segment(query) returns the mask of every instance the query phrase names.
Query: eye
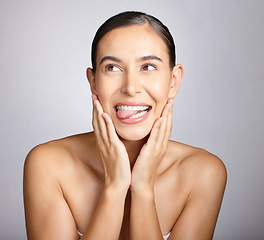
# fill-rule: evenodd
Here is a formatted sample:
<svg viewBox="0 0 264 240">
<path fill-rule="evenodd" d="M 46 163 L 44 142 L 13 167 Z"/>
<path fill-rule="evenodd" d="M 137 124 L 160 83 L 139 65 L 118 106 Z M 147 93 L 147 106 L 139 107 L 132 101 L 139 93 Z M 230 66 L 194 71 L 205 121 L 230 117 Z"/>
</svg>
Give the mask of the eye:
<svg viewBox="0 0 264 240">
<path fill-rule="evenodd" d="M 120 68 L 112 64 L 107 64 L 109 65 L 105 66 L 105 71 L 109 71 L 116 72 L 122 70 Z"/>
<path fill-rule="evenodd" d="M 142 70 L 147 71 L 152 71 L 157 69 L 157 67 L 155 65 L 151 64 L 145 64 L 144 66 L 143 64 Z"/>
</svg>

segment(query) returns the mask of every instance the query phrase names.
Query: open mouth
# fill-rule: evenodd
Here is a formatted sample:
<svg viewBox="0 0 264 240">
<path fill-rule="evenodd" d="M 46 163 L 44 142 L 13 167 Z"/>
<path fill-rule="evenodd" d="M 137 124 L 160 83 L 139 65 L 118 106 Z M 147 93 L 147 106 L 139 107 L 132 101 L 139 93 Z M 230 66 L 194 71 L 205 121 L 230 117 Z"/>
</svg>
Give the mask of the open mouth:
<svg viewBox="0 0 264 240">
<path fill-rule="evenodd" d="M 131 123 L 138 122 L 141 120 L 145 120 L 149 114 L 148 114 L 152 107 L 148 105 L 135 105 L 137 106 L 131 105 L 123 105 L 119 104 L 114 107 L 114 110 L 115 108 L 117 118 L 122 122 L 127 123 Z"/>
</svg>

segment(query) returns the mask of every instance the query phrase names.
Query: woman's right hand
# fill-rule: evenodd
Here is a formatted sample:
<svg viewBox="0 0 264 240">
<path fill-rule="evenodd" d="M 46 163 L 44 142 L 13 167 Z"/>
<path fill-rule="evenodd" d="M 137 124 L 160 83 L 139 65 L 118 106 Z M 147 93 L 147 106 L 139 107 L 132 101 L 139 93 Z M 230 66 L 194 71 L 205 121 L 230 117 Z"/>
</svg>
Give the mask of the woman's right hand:
<svg viewBox="0 0 264 240">
<path fill-rule="evenodd" d="M 95 134 L 99 150 L 101 157 L 101 162 L 104 169 L 105 175 L 105 188 L 117 188 L 123 190 L 128 190 L 131 182 L 131 172 L 129 160 L 127 152 L 125 147 L 117 135 L 112 120 L 108 114 L 104 112 L 101 104 L 97 96 L 93 94 L 93 121 L 92 121 Z"/>
</svg>

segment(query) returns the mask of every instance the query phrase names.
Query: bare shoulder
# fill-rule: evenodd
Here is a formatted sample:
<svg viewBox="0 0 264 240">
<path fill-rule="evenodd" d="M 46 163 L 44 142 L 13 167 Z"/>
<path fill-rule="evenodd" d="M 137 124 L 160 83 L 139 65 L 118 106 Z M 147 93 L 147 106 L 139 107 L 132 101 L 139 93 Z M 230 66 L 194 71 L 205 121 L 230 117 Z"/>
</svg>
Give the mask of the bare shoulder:
<svg viewBox="0 0 264 240">
<path fill-rule="evenodd" d="M 197 148 L 180 143 L 172 142 L 173 147 L 171 151 L 174 151 L 175 161 L 173 174 L 179 177 L 177 179 L 180 184 L 178 194 L 185 193 L 185 199 L 184 208 L 180 216 L 176 221 L 171 234 L 171 237 L 176 239 L 212 239 L 216 222 L 218 217 L 226 185 L 227 174 L 225 166 L 221 160 L 216 156 L 203 149 Z M 186 233 L 188 233 L 188 237 L 186 238 Z"/>
<path fill-rule="evenodd" d="M 24 195 L 25 207 L 28 206 L 33 205 L 32 202 L 36 202 L 36 207 L 43 198 L 42 194 L 45 194 L 47 196 L 52 194 L 49 199 L 53 198 L 56 196 L 62 196 L 63 191 L 61 185 L 61 176 L 64 171 L 65 166 L 72 162 L 71 156 L 69 151 L 64 145 L 64 140 L 60 140 L 52 141 L 35 146 L 28 154 L 25 160 L 24 167 L 24 178 L 23 182 L 24 186 Z M 28 211 L 28 208 L 25 209 Z"/>
<path fill-rule="evenodd" d="M 25 169 L 29 166 L 33 166 L 41 169 L 44 171 L 45 169 L 52 173 L 61 169 L 64 167 L 70 167 L 74 162 L 83 152 L 84 147 L 83 146 L 88 140 L 87 134 L 77 134 L 79 135 L 74 135 L 40 144 L 34 147 L 28 154 L 25 161 Z M 86 151 L 89 147 L 89 144 L 87 144 Z"/>
<path fill-rule="evenodd" d="M 60 140 L 55 140 L 35 146 L 28 154 L 25 161 L 25 170 L 27 170 L 33 168 L 35 170 L 39 169 L 40 171 L 44 171 L 46 170 L 51 174 L 55 172 L 59 166 L 63 161 L 67 161 L 67 159 L 71 158 L 70 150 L 66 147 L 65 143 L 65 139 L 58 139 Z"/>
<path fill-rule="evenodd" d="M 23 185 L 26 224 L 28 239 L 77 239 L 76 222 L 67 202 L 67 196 L 73 196 L 72 191 L 77 184 L 75 183 L 82 183 L 82 176 L 86 174 L 88 167 L 83 167 L 85 164 L 80 153 L 85 154 L 86 152 L 82 153 L 83 146 L 86 146 L 87 137 L 75 135 L 69 137 L 41 144 L 33 148 L 26 157 L 24 168 L 24 178 Z"/>
<path fill-rule="evenodd" d="M 186 157 L 185 162 L 187 166 L 189 165 L 193 174 L 196 178 L 197 179 L 197 183 L 202 184 L 207 186 L 212 185 L 220 185 L 218 186 L 222 188 L 226 185 L 227 173 L 226 168 L 224 164 L 220 158 L 213 154 L 203 149 L 195 149 L 193 153 Z"/>
<path fill-rule="evenodd" d="M 175 142 L 171 142 L 172 145 L 175 152 L 179 157 L 177 161 L 178 161 L 178 169 L 181 175 L 189 182 L 191 186 L 195 188 L 203 186 L 209 187 L 209 185 L 219 185 L 219 188 L 224 188 L 226 184 L 227 174 L 226 168 L 224 164 L 220 158 L 213 154 L 203 149 L 194 147 L 180 143 Z"/>
</svg>

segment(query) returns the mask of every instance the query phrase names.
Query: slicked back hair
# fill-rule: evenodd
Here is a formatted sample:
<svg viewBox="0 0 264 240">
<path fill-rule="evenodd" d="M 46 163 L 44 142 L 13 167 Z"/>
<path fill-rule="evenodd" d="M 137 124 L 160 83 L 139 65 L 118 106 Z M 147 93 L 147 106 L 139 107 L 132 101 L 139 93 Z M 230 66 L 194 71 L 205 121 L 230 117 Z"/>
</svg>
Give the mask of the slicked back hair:
<svg viewBox="0 0 264 240">
<path fill-rule="evenodd" d="M 112 30 L 122 27 L 134 25 L 142 25 L 146 24 L 146 25 L 151 27 L 162 39 L 166 45 L 168 49 L 169 58 L 169 62 L 171 69 L 175 66 L 176 59 L 175 46 L 173 38 L 168 29 L 160 20 L 152 16 L 145 13 L 134 11 L 126 11 L 113 16 L 104 22 L 99 28 L 96 33 L 92 43 L 92 51 L 91 55 L 93 72 L 97 71 L 96 70 L 96 66 L 97 48 L 99 42 L 106 34 Z"/>
</svg>

